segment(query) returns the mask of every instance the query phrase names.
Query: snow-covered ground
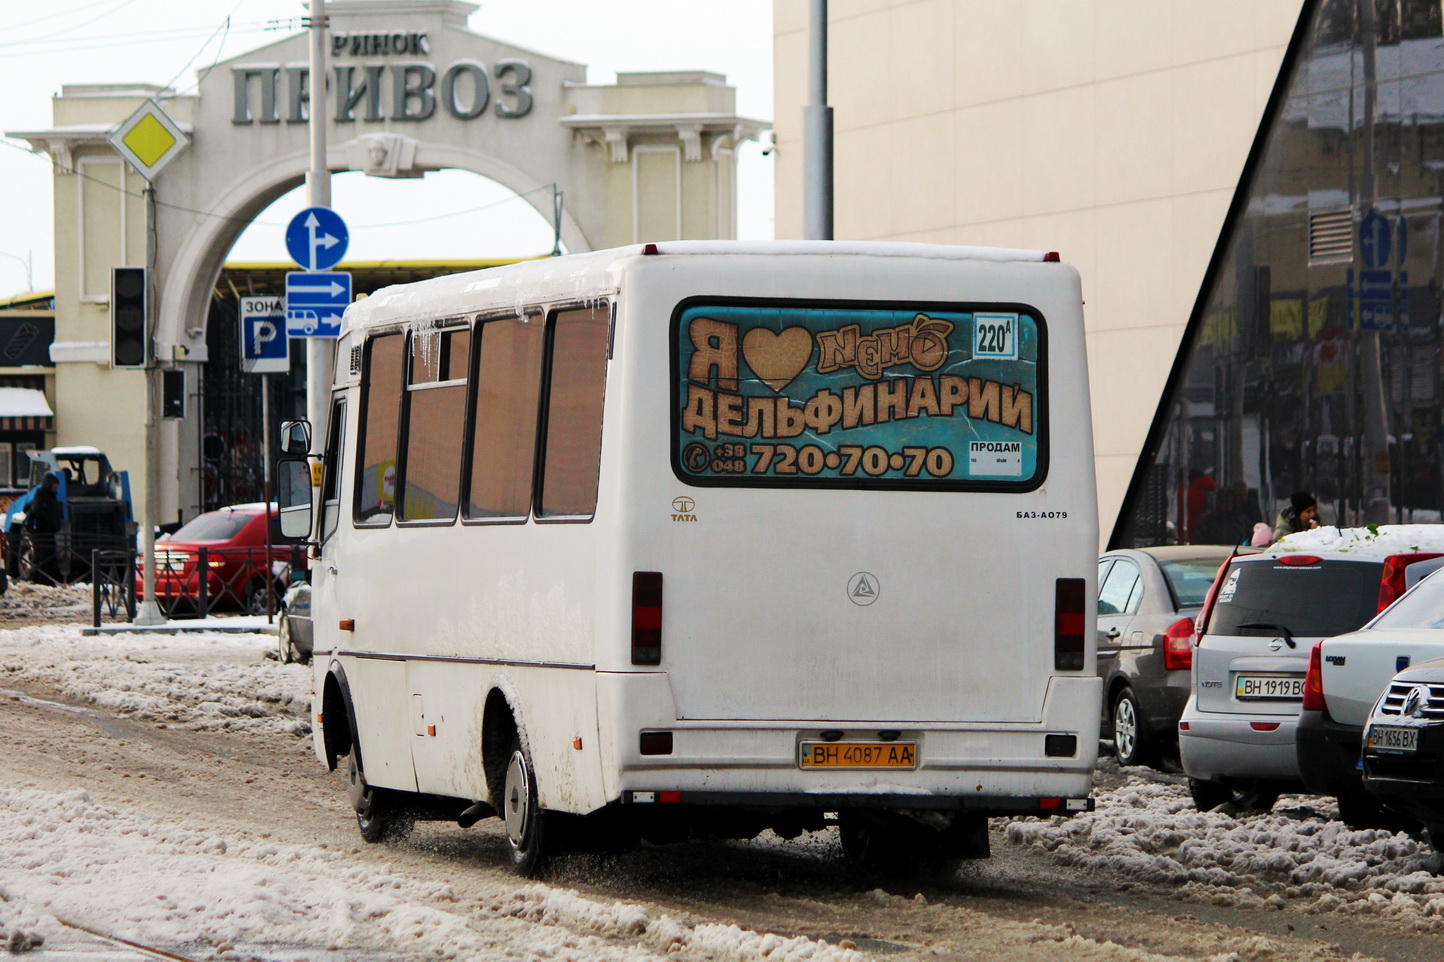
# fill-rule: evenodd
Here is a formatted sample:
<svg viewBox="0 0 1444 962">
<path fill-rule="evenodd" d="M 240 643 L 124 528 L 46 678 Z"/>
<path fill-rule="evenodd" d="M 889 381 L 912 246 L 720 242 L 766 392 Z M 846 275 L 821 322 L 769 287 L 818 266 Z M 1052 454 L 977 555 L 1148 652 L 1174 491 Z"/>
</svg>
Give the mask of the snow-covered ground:
<svg viewBox="0 0 1444 962">
<path fill-rule="evenodd" d="M 1271 812 L 1240 815 L 1197 811 L 1184 786 L 1149 777 L 1147 768 L 1129 768 L 1120 787 L 1095 792 L 1097 811 L 1070 819 L 1020 820 L 1007 825 L 1008 841 L 1041 847 L 1063 864 L 1108 872 L 1145 882 L 1177 898 L 1226 905 L 1283 909 L 1286 905 L 1313 913 L 1365 914 L 1394 919 L 1419 931 L 1444 932 L 1444 881 L 1426 868 L 1434 853 L 1426 841 L 1381 830 L 1352 830 L 1339 821 L 1331 800 L 1307 796 L 1283 796 Z"/>
<path fill-rule="evenodd" d="M 59 918 L 148 944 L 179 946 L 217 960 L 256 957 L 257 946 L 313 946 L 351 958 L 651 959 L 670 955 L 721 960 L 860 960 L 850 947 L 677 918 L 624 901 L 605 901 L 562 888 L 518 882 L 465 896 L 437 877 L 388 864 L 386 849 L 285 843 L 237 830 L 228 832 L 104 804 L 83 788 L 0 787 L 0 947 L 65 937 Z M 1427 871 L 1428 845 L 1405 835 L 1345 828 L 1324 800 L 1287 796 L 1273 813 L 1242 816 L 1197 812 L 1177 779 L 1151 778 L 1145 769 L 1114 769 L 1093 813 L 1068 819 L 1020 820 L 1005 827 L 1007 843 L 1039 849 L 1064 865 L 1174 893 L 1181 900 L 1254 908 L 1386 917 L 1417 931 L 1444 932 L 1444 881 Z M 99 715 L 124 716 L 182 730 L 237 732 L 287 752 L 308 752 L 309 669 L 268 658 L 275 637 L 260 632 L 84 635 L 79 625 L 48 624 L 0 631 L 0 698 L 31 698 L 21 692 L 51 690 Z"/>
<path fill-rule="evenodd" d="M 260 946 L 316 947 L 344 958 L 655 959 L 671 955 L 722 960 L 853 962 L 864 957 L 846 947 L 654 914 L 641 905 L 587 898 L 570 889 L 514 882 L 450 911 L 461 899 L 447 884 L 386 865 L 384 848 L 377 859 L 357 860 L 356 849 L 284 844 L 249 835 L 227 834 L 98 803 L 85 788 L 57 791 L 0 787 L 0 949 L 23 950 L 74 936 L 59 920 L 141 943 L 175 947 L 216 959 L 254 959 Z M 198 731 L 238 730 L 309 752 L 308 732 L 309 668 L 266 657 L 276 642 L 271 635 L 220 633 L 83 635 L 80 625 L 41 625 L 0 632 L 0 697 L 37 701 L 19 689 L 45 687 L 99 712 Z"/>
</svg>

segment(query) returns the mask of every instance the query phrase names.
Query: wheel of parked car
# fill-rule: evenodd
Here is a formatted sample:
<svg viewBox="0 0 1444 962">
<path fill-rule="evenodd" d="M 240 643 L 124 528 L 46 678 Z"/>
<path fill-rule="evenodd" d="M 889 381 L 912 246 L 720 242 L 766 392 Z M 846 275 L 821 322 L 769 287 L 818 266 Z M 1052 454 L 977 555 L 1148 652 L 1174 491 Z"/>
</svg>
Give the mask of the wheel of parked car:
<svg viewBox="0 0 1444 962">
<path fill-rule="evenodd" d="M 1388 810 L 1372 795 L 1359 791 L 1357 793 L 1336 797 L 1341 820 L 1352 829 L 1377 829 L 1393 831 L 1406 831 L 1417 830 L 1418 826 L 1417 822 Z"/>
<path fill-rule="evenodd" d="M 4 566 L 9 577 L 18 578 L 20 574 L 19 564 L 20 560 L 20 549 L 24 529 L 19 525 L 15 525 L 8 529 L 6 536 L 4 556 Z"/>
<path fill-rule="evenodd" d="M 257 615 L 267 614 L 268 593 L 271 589 L 264 579 L 256 579 L 248 585 L 245 597 L 245 609 L 248 614 Z"/>
<path fill-rule="evenodd" d="M 1143 723 L 1141 710 L 1132 688 L 1124 687 L 1116 694 L 1112 708 L 1112 724 L 1115 753 L 1121 766 L 1154 765 L 1157 754 L 1153 736 Z"/>
<path fill-rule="evenodd" d="M 22 531 L 17 552 L 17 579 L 27 581 L 35 581 L 40 571 L 36 547 L 28 532 Z"/>
<path fill-rule="evenodd" d="M 1189 790 L 1198 811 L 1209 811 L 1227 803 L 1238 811 L 1269 811 L 1277 800 L 1280 791 L 1259 783 L 1243 782 L 1228 784 L 1210 780 L 1189 778 Z"/>
<path fill-rule="evenodd" d="M 278 624 L 278 641 L 279 657 L 281 662 L 289 664 L 300 660 L 292 640 L 290 620 L 287 612 L 283 609 L 280 614 Z"/>
</svg>

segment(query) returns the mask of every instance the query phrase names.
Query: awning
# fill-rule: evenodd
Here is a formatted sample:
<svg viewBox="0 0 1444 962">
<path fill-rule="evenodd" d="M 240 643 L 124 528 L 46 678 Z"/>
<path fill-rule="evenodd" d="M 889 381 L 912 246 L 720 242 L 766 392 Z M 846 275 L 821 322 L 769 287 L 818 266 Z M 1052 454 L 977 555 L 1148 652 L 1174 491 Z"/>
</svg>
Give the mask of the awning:
<svg viewBox="0 0 1444 962">
<path fill-rule="evenodd" d="M 34 388 L 0 387 L 0 431 L 36 431 L 51 430 L 53 421 L 53 413 L 42 391 Z"/>
</svg>

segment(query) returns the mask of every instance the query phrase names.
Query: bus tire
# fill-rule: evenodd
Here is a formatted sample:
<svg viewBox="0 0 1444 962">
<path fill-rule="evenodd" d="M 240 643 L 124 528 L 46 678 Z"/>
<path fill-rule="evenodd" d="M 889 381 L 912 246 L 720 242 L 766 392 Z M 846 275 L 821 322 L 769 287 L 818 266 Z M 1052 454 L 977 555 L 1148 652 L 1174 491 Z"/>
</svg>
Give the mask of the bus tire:
<svg viewBox="0 0 1444 962">
<path fill-rule="evenodd" d="M 890 812 L 844 811 L 839 813 L 839 837 L 844 858 L 851 866 L 865 873 L 895 876 L 903 873 L 909 866 L 915 853 L 913 834 L 905 817 Z"/>
<path fill-rule="evenodd" d="M 509 860 L 514 871 L 524 877 L 534 877 L 543 869 L 547 855 L 548 817 L 539 809 L 534 766 L 519 734 L 514 733 L 506 769 L 500 810 L 505 826 Z"/>
<path fill-rule="evenodd" d="M 352 743 L 348 759 L 348 796 L 356 813 L 358 828 L 364 841 L 374 843 L 399 839 L 410 833 L 411 821 L 404 816 L 393 792 L 370 786 L 367 782 L 362 767 L 357 741 L 353 733 Z"/>
</svg>

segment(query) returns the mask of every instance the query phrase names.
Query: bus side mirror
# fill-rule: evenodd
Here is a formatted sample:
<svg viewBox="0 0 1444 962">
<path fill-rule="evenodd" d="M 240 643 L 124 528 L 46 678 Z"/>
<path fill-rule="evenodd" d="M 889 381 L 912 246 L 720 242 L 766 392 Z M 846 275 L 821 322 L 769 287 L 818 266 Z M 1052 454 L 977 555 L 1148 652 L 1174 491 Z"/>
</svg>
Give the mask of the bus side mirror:
<svg viewBox="0 0 1444 962">
<path fill-rule="evenodd" d="M 280 442 L 282 455 L 289 457 L 303 457 L 310 452 L 311 438 L 310 423 L 303 420 L 282 421 Z"/>
<path fill-rule="evenodd" d="M 277 464 L 277 496 L 280 528 L 284 537 L 299 540 L 307 539 L 312 530 L 312 493 L 310 464 L 304 459 L 282 459 Z"/>
</svg>

